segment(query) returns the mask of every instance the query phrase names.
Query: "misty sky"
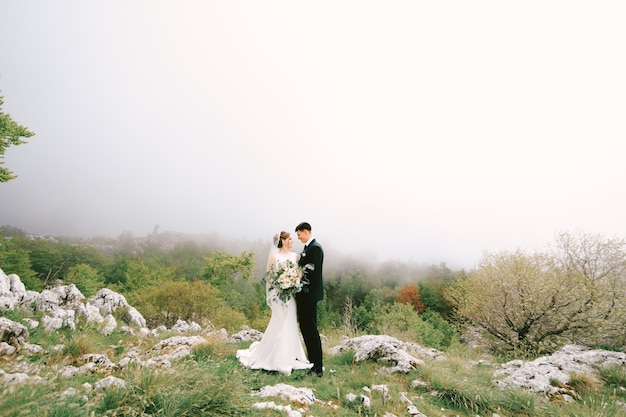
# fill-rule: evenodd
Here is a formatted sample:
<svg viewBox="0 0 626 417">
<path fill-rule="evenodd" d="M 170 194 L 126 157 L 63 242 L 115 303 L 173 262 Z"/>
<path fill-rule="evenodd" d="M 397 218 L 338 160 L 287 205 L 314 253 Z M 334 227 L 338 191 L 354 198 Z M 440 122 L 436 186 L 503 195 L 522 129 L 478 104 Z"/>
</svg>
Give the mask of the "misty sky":
<svg viewBox="0 0 626 417">
<path fill-rule="evenodd" d="M 19 178 L 0 185 L 0 225 L 12 225 L 32 233 L 74 236 L 149 234 L 157 224 L 160 231 L 212 233 L 246 239 L 268 239 L 282 229 L 292 231 L 298 222 L 307 219 L 330 257 L 334 251 L 419 262 L 432 262 L 472 268 L 485 251 L 543 248 L 560 231 L 581 231 L 626 239 L 626 167 L 623 147 L 626 140 L 626 3 L 622 1 L 276 1 L 84 1 L 4 0 L 0 9 L 0 91 L 6 100 L 2 110 L 37 134 L 27 144 L 7 149 L 4 162 Z"/>
</svg>

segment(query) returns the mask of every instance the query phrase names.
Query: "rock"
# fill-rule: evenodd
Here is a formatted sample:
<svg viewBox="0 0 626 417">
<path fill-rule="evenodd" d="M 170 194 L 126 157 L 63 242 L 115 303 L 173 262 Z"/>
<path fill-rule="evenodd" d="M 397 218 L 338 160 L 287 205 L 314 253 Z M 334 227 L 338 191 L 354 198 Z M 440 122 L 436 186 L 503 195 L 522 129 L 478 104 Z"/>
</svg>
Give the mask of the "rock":
<svg viewBox="0 0 626 417">
<path fill-rule="evenodd" d="M 151 350 L 156 351 L 167 348 L 173 348 L 177 347 L 181 345 L 186 345 L 191 347 L 208 342 L 203 337 L 199 336 L 175 336 L 163 340 L 155 345 Z"/>
<path fill-rule="evenodd" d="M 53 331 L 57 330 L 61 328 L 63 324 L 63 322 L 62 318 L 58 317 L 43 316 L 42 319 L 42 324 L 44 331 L 48 332 L 49 333 Z"/>
<path fill-rule="evenodd" d="M 412 400 L 407 397 L 407 392 L 400 392 L 400 401 L 408 405 L 413 405 L 413 404 Z"/>
<path fill-rule="evenodd" d="M 571 395 L 570 390 L 552 386 L 551 380 L 555 380 L 564 385 L 568 384 L 572 373 L 597 376 L 596 366 L 626 366 L 626 353 L 601 350 L 594 350 L 578 345 L 566 345 L 552 355 L 538 358 L 532 361 L 515 360 L 502 364 L 500 368 L 493 373 L 494 378 L 493 383 L 495 387 L 502 388 L 519 387 L 528 389 L 535 392 L 540 392 L 552 395 L 559 394 Z"/>
<path fill-rule="evenodd" d="M 8 387 L 7 392 L 12 392 L 14 387 L 21 384 L 33 384 L 42 383 L 46 381 L 39 376 L 29 376 L 28 374 L 19 372 L 15 373 L 6 373 L 0 370 L 0 384 L 4 386 Z"/>
<path fill-rule="evenodd" d="M 100 309 L 94 305 L 89 303 L 84 304 L 82 303 L 77 306 L 76 311 L 77 316 L 85 319 L 89 323 L 95 322 L 96 323 L 100 323 L 104 321 L 104 317 L 100 313 Z"/>
<path fill-rule="evenodd" d="M 85 354 L 80 357 L 79 360 L 84 362 L 96 364 L 99 368 L 103 368 L 107 370 L 111 370 L 117 367 L 112 361 L 111 363 L 110 359 L 104 354 Z"/>
<path fill-rule="evenodd" d="M 44 355 L 50 353 L 47 351 L 42 347 L 36 344 L 31 344 L 27 342 L 21 345 L 21 351 L 28 354 L 42 354 Z"/>
<path fill-rule="evenodd" d="M 6 342 L 12 345 L 15 343 L 19 344 L 23 344 L 29 340 L 29 333 L 27 328 L 23 325 L 19 323 L 13 321 L 5 317 L 0 317 L 0 342 Z"/>
<path fill-rule="evenodd" d="M 0 268 L 0 309 L 14 309 L 17 304 L 23 299 L 26 294 L 26 290 L 24 285 L 16 274 L 6 275 Z"/>
<path fill-rule="evenodd" d="M 106 336 L 110 336 L 116 328 L 117 326 L 117 322 L 113 315 L 109 313 L 104 319 L 104 325 L 100 328 L 99 332 L 104 335 Z"/>
<path fill-rule="evenodd" d="M 172 330 L 182 333 L 199 333 L 203 330 L 202 329 L 200 325 L 194 322 L 188 323 L 186 321 L 182 320 L 178 320 L 172 328 Z"/>
<path fill-rule="evenodd" d="M 6 356 L 14 354 L 17 350 L 17 348 L 8 344 L 9 343 L 4 342 L 0 342 L 0 356 Z"/>
<path fill-rule="evenodd" d="M 111 376 L 108 376 L 96 382 L 93 387 L 95 391 L 99 391 L 107 389 L 112 387 L 117 388 L 123 389 L 126 387 L 126 383 L 123 379 Z"/>
<path fill-rule="evenodd" d="M 134 307 L 129 307 L 123 318 L 124 321 L 130 325 L 134 325 L 142 328 L 146 328 L 146 321 L 139 311 Z"/>
<path fill-rule="evenodd" d="M 39 311 L 48 312 L 52 311 L 57 308 L 58 308 L 61 303 L 61 299 L 60 295 L 56 292 L 46 289 L 41 292 L 35 301 L 35 311 Z"/>
<path fill-rule="evenodd" d="M 267 397 L 278 397 L 289 402 L 304 405 L 312 405 L 316 400 L 312 390 L 307 388 L 297 388 L 286 384 L 280 383 L 272 386 L 266 385 L 257 392 L 252 394 L 256 396 Z"/>
<path fill-rule="evenodd" d="M 369 409 L 371 408 L 371 400 L 368 396 L 360 394 L 360 401 L 362 404 L 364 408 Z"/>
<path fill-rule="evenodd" d="M 378 391 L 382 393 L 383 401 L 385 403 L 393 400 L 389 392 L 388 386 L 384 384 L 380 384 L 382 385 L 372 385 L 372 390 L 374 391 Z"/>
<path fill-rule="evenodd" d="M 3 379 L 2 380 L 4 386 L 8 385 L 17 384 L 25 382 L 29 379 L 28 375 L 24 373 L 7 373 L 3 375 Z"/>
<path fill-rule="evenodd" d="M 208 339 L 219 341 L 227 342 L 229 338 L 227 330 L 223 328 L 221 329 L 208 331 L 204 336 Z"/>
<path fill-rule="evenodd" d="M 66 285 L 60 285 L 49 290 L 57 294 L 58 294 L 61 304 L 66 305 L 76 305 L 80 303 L 85 297 L 76 286 L 74 283 Z"/>
<path fill-rule="evenodd" d="M 126 300 L 124 296 L 104 287 L 103 289 L 99 290 L 95 295 L 88 299 L 88 303 L 98 308 L 101 314 L 109 314 L 113 313 L 116 309 L 121 307 L 124 308 L 130 307 Z"/>
<path fill-rule="evenodd" d="M 122 326 L 118 329 L 120 333 L 129 334 L 133 336 L 137 335 L 136 334 L 134 330 L 131 327 L 127 326 Z"/>
<path fill-rule="evenodd" d="M 425 415 L 418 410 L 414 405 L 410 405 L 407 407 L 407 411 L 411 416 L 418 417 L 426 417 L 426 415 Z"/>
<path fill-rule="evenodd" d="M 261 340 L 263 333 L 254 329 L 244 328 L 244 329 L 235 334 L 231 335 L 227 342 L 232 343 L 251 342 Z"/>
<path fill-rule="evenodd" d="M 340 345 L 329 350 L 332 355 L 347 350 L 354 350 L 356 362 L 371 360 L 392 366 L 385 371 L 390 372 L 400 372 L 407 373 L 414 369 L 418 366 L 424 364 L 423 360 L 415 357 L 410 353 L 416 353 L 424 357 L 431 359 L 437 359 L 444 356 L 442 353 L 433 349 L 426 349 L 411 343 L 406 343 L 387 335 L 367 335 L 350 339 L 345 338 Z"/>
<path fill-rule="evenodd" d="M 62 392 L 59 396 L 60 399 L 67 399 L 68 397 L 72 397 L 77 395 L 78 394 L 78 390 L 77 389 L 73 387 L 69 387 L 69 388 Z"/>
<path fill-rule="evenodd" d="M 268 402 L 259 402 L 253 404 L 252 408 L 257 409 L 264 410 L 271 409 L 279 411 L 283 411 L 287 412 L 287 417 L 302 417 L 302 413 L 297 410 L 293 410 L 289 404 L 285 406 L 276 404 L 272 401 Z"/>
<path fill-rule="evenodd" d="M 28 326 L 29 330 L 33 330 L 37 328 L 39 326 L 39 322 L 35 320 L 29 318 L 25 318 L 21 320 Z"/>
</svg>

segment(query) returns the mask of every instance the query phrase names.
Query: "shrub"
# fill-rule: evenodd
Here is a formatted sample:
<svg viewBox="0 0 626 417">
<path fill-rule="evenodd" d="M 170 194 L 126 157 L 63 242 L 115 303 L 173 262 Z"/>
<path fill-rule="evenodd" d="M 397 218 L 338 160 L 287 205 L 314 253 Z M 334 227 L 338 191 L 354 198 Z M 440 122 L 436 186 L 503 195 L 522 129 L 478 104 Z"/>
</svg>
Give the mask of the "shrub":
<svg viewBox="0 0 626 417">
<path fill-rule="evenodd" d="M 400 304 L 396 303 L 391 305 L 377 304 L 372 308 L 372 314 L 374 318 L 371 324 L 371 330 L 378 333 L 391 335 L 402 339 L 407 338 L 428 347 L 444 350 L 458 339 L 451 325 L 447 324 L 437 313 L 432 312 L 425 316 L 426 320 L 422 319 L 420 315 L 414 311 L 412 306 L 404 303 Z"/>
<path fill-rule="evenodd" d="M 136 308 L 141 311 L 150 327 L 154 327 L 161 324 L 171 327 L 178 320 L 202 322 L 209 319 L 215 326 L 227 328 L 229 330 L 239 329 L 246 321 L 245 316 L 229 307 L 222 298 L 219 290 L 207 282 L 195 280 L 191 282 L 185 281 L 167 281 L 156 287 L 152 287 L 132 294 L 136 302 Z"/>
<path fill-rule="evenodd" d="M 74 283 L 85 297 L 91 297 L 99 290 L 105 286 L 104 279 L 98 271 L 92 267 L 86 264 L 79 264 L 69 268 L 65 281 L 69 283 Z"/>
</svg>

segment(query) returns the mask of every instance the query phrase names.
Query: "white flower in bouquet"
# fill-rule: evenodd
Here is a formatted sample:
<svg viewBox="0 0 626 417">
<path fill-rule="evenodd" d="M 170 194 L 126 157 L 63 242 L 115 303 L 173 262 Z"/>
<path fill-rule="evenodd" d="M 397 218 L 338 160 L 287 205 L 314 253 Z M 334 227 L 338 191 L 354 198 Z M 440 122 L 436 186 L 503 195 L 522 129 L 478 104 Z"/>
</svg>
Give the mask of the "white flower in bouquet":
<svg viewBox="0 0 626 417">
<path fill-rule="evenodd" d="M 301 267 L 289 259 L 288 261 L 273 264 L 265 275 L 264 279 L 271 289 L 275 290 L 274 298 L 278 297 L 284 304 L 298 292 L 302 291 L 309 282 L 306 276 L 306 271 L 314 268 L 312 264 L 308 264 L 303 267 Z"/>
</svg>

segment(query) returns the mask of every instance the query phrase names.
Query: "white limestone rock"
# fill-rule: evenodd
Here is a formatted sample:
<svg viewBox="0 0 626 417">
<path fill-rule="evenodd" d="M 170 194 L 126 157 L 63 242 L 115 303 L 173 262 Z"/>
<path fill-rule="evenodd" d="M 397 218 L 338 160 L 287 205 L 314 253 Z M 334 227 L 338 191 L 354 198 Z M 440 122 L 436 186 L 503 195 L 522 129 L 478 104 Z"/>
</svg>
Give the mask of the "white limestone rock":
<svg viewBox="0 0 626 417">
<path fill-rule="evenodd" d="M 57 317 L 43 316 L 41 321 L 44 331 L 48 333 L 60 329 L 63 325 L 63 319 L 59 317 Z"/>
<path fill-rule="evenodd" d="M 572 373 L 597 376 L 595 366 L 626 366 L 626 353 L 601 350 L 594 350 L 578 345 L 566 345 L 552 355 L 538 358 L 532 361 L 515 360 L 502 364 L 500 368 L 493 373 L 494 378 L 493 383 L 495 387 L 502 388 L 519 387 L 528 389 L 535 392 L 541 392 L 549 395 L 560 393 L 569 395 L 570 392 L 551 385 L 550 380 L 556 380 L 563 384 L 567 384 Z"/>
<path fill-rule="evenodd" d="M 201 326 L 197 323 L 192 321 L 193 322 L 187 323 L 186 321 L 182 320 L 177 320 L 176 324 L 172 327 L 172 330 L 182 333 L 194 333 L 196 334 L 201 332 L 202 330 Z"/>
<path fill-rule="evenodd" d="M 164 349 L 168 349 L 177 348 L 178 346 L 185 345 L 191 347 L 193 347 L 199 344 L 206 343 L 207 341 L 206 339 L 200 336 L 195 335 L 193 336 L 176 336 L 165 339 L 156 344 L 151 350 L 154 351 L 158 351 Z"/>
<path fill-rule="evenodd" d="M 141 328 L 146 328 L 146 321 L 139 311 L 134 307 L 130 306 L 124 316 L 123 320 L 130 325 L 137 326 Z"/>
<path fill-rule="evenodd" d="M 426 349 L 411 343 L 406 343 L 390 336 L 384 335 L 367 335 L 354 338 L 344 338 L 341 344 L 329 350 L 332 355 L 347 350 L 353 350 L 355 353 L 355 362 L 370 360 L 389 365 L 386 372 L 400 372 L 407 373 L 426 362 L 412 355 L 417 353 L 431 359 L 437 359 L 444 355 L 434 349 Z"/>
<path fill-rule="evenodd" d="M 27 328 L 23 325 L 19 323 L 13 321 L 5 317 L 0 317 L 0 342 L 7 342 L 11 344 L 11 341 L 14 340 L 19 344 L 23 344 L 29 340 L 29 333 Z"/>
<path fill-rule="evenodd" d="M 305 388 L 298 388 L 284 383 L 280 383 L 272 386 L 267 385 L 260 389 L 259 391 L 252 394 L 253 396 L 268 397 L 278 397 L 284 400 L 294 403 L 310 405 L 316 401 L 316 398 L 311 389 Z"/>
<path fill-rule="evenodd" d="M 12 346 L 5 342 L 0 342 L 0 356 L 7 356 L 12 355 L 17 351 L 17 347 Z"/>
<path fill-rule="evenodd" d="M 100 312 L 100 309 L 95 305 L 88 303 L 80 303 L 75 310 L 76 314 L 79 318 L 83 318 L 89 323 L 95 322 L 96 323 L 100 323 L 104 321 L 104 318 Z"/>
<path fill-rule="evenodd" d="M 232 343 L 251 342 L 261 340 L 263 336 L 263 333 L 259 331 L 254 329 L 244 328 L 244 329 L 234 334 L 229 337 L 228 342 Z"/>
<path fill-rule="evenodd" d="M 28 327 L 29 330 L 33 330 L 37 328 L 39 326 L 39 322 L 35 320 L 28 318 L 23 318 L 22 320 Z"/>
<path fill-rule="evenodd" d="M 110 336 L 117 327 L 117 322 L 113 315 L 108 313 L 104 320 L 102 327 L 99 330 L 100 333 L 106 336 Z"/>
<path fill-rule="evenodd" d="M 126 383 L 123 379 L 111 376 L 108 376 L 98 381 L 94 385 L 94 391 L 100 391 L 108 389 L 112 387 L 114 388 L 123 389 L 126 387 Z"/>
<path fill-rule="evenodd" d="M 110 314 L 114 312 L 117 308 L 125 308 L 130 307 L 126 300 L 124 296 L 104 287 L 103 289 L 99 290 L 96 294 L 88 299 L 88 303 L 96 307 L 100 310 L 101 314 Z"/>
</svg>

